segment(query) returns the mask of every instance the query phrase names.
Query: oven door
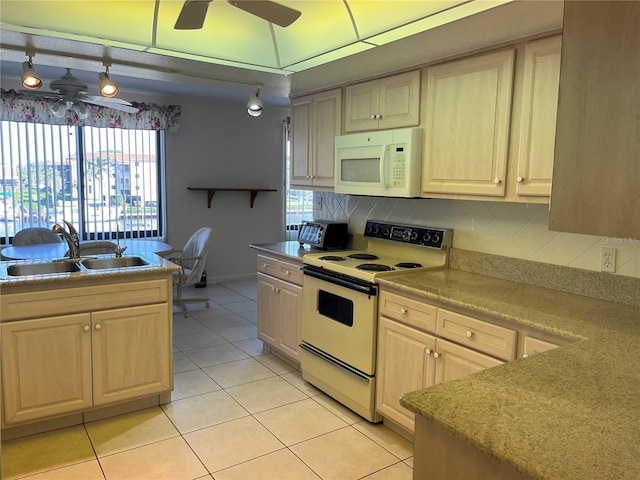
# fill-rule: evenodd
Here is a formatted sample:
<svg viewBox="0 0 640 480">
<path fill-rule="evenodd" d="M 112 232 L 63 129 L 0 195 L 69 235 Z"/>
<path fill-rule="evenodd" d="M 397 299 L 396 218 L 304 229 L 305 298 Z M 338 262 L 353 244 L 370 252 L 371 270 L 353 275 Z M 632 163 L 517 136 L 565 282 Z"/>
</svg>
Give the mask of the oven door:
<svg viewBox="0 0 640 480">
<path fill-rule="evenodd" d="M 303 285 L 302 342 L 311 346 L 367 375 L 371 376 L 375 374 L 377 330 L 377 285 L 313 266 L 304 265 Z"/>
</svg>

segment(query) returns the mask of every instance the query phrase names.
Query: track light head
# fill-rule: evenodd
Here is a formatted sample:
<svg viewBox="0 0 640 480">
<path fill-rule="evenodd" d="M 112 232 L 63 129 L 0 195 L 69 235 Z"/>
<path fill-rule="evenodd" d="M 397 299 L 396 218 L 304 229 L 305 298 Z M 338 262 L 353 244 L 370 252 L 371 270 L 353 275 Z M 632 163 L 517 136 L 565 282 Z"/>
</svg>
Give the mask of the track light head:
<svg viewBox="0 0 640 480">
<path fill-rule="evenodd" d="M 39 75 L 33 67 L 32 56 L 35 56 L 27 53 L 29 60 L 24 62 L 23 63 L 22 86 L 26 89 L 30 90 L 34 90 L 39 89 L 42 85 L 42 81 Z"/>
<path fill-rule="evenodd" d="M 110 64 L 105 64 L 106 71 L 99 74 L 100 83 L 99 84 L 99 89 L 102 96 L 110 98 L 115 97 L 118 93 L 119 89 L 115 82 L 109 78 L 109 68 Z"/>
<path fill-rule="evenodd" d="M 263 105 L 262 101 L 258 98 L 260 91 L 258 87 L 255 93 L 251 94 L 250 98 L 247 104 L 247 110 L 248 114 L 254 117 L 257 117 L 261 115 L 263 111 Z"/>
</svg>

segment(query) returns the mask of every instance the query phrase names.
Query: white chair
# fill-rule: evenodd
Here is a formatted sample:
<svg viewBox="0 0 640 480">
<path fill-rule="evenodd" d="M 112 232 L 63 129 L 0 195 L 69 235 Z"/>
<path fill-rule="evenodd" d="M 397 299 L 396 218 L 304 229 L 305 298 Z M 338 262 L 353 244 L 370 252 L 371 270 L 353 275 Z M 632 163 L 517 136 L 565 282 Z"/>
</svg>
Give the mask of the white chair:
<svg viewBox="0 0 640 480">
<path fill-rule="evenodd" d="M 205 268 L 209 247 L 209 241 L 212 231 L 210 227 L 202 227 L 193 234 L 182 250 L 172 250 L 163 254 L 164 257 L 180 266 L 181 270 L 174 273 L 173 279 L 173 283 L 176 287 L 176 296 L 174 299 L 174 305 L 180 307 L 186 317 L 190 314 L 187 303 L 205 303 L 207 308 L 211 307 L 209 298 L 183 298 L 183 287 L 193 285 L 199 282 Z"/>
<path fill-rule="evenodd" d="M 62 238 L 50 229 L 42 227 L 27 227 L 15 233 L 12 243 L 12 246 L 19 246 L 54 243 L 59 243 L 63 242 Z"/>
</svg>

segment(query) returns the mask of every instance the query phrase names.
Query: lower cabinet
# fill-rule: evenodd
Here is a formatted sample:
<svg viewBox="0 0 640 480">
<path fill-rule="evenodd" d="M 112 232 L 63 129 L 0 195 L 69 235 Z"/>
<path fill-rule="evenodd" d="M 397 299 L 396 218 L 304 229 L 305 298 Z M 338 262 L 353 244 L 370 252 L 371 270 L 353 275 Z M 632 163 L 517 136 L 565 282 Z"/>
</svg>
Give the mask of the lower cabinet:
<svg viewBox="0 0 640 480">
<path fill-rule="evenodd" d="M 302 278 L 299 265 L 274 258 L 258 255 L 257 289 L 258 295 L 258 338 L 272 347 L 294 360 L 299 362 L 299 345 L 301 341 L 302 293 Z"/>
<path fill-rule="evenodd" d="M 9 425 L 41 419 L 172 390 L 171 369 L 170 330 L 168 304 L 151 305 L 2 323 L 2 363 L 3 423 Z"/>
</svg>

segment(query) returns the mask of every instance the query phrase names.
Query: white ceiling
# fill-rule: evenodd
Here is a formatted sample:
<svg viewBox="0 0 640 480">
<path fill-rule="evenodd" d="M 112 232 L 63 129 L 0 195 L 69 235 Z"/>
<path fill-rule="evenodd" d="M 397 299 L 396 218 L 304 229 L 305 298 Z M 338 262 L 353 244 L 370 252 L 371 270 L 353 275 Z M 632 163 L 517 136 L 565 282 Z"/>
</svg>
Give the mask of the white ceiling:
<svg viewBox="0 0 640 480">
<path fill-rule="evenodd" d="M 74 68 L 73 74 L 91 86 L 97 84 L 97 73 L 104 70 L 103 61 L 111 62 L 110 75 L 125 90 L 172 94 L 178 93 L 245 98 L 260 83 L 264 103 L 287 105 L 289 95 L 325 88 L 411 67 L 521 37 L 560 30 L 562 22 L 562 1 L 494 0 L 348 0 L 283 0 L 278 2 L 302 11 L 301 18 L 285 30 L 229 5 L 223 0 L 214 0 L 210 6 L 203 30 L 177 32 L 172 28 L 183 2 L 179 0 L 96 1 L 2 0 L 0 63 L 3 78 L 19 78 L 27 49 L 35 52 L 34 65 L 46 84 L 64 74 L 64 67 Z M 350 10 L 353 22 L 344 15 Z"/>
</svg>

